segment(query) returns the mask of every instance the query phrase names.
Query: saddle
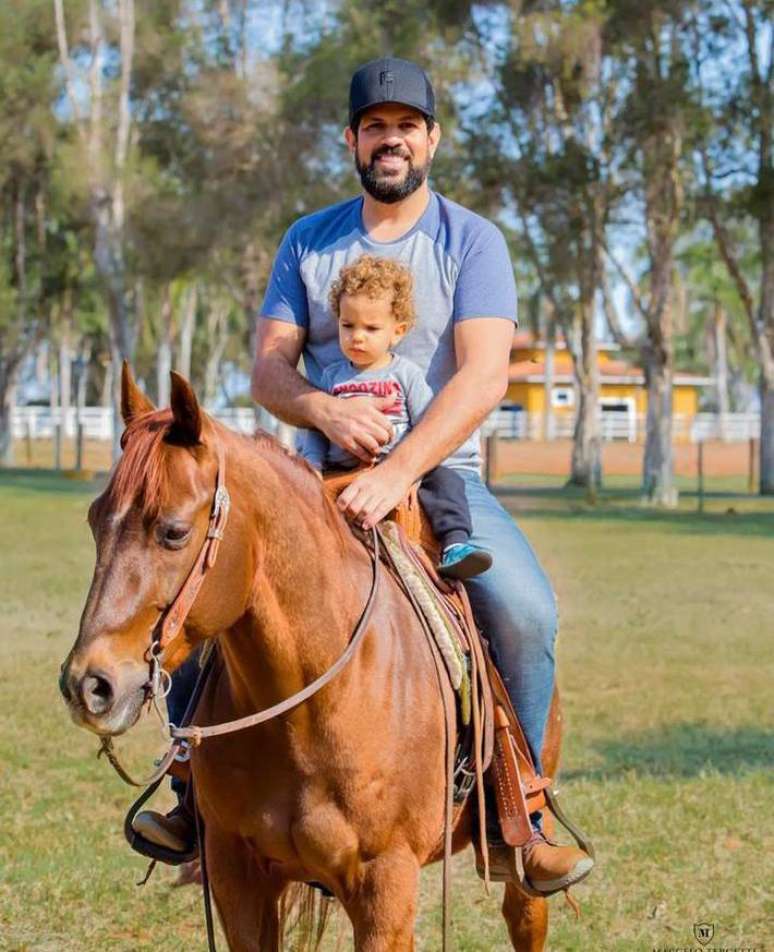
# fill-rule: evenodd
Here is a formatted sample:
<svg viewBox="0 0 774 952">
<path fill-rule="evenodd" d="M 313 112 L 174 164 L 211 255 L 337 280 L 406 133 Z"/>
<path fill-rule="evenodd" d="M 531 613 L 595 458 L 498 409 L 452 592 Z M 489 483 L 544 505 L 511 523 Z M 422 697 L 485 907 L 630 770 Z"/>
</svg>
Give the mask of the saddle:
<svg viewBox="0 0 774 952">
<path fill-rule="evenodd" d="M 499 823 L 505 843 L 515 847 L 523 846 L 533 833 L 529 815 L 548 806 L 546 792 L 551 786 L 551 779 L 537 774 L 531 753 L 503 682 L 492 660 L 487 641 L 475 623 L 466 591 L 461 581 L 442 578 L 436 570 L 440 547 L 420 503 L 416 484 L 401 504 L 388 515 L 381 532 L 387 566 L 411 601 L 426 631 L 438 628 L 427 617 L 428 611 L 417 594 L 418 582 L 407 577 L 409 564 L 424 582 L 424 589 L 433 593 L 445 626 L 452 630 L 462 660 L 463 676 L 461 693 L 454 679 L 453 666 L 446 658 L 434 630 L 431 636 L 437 653 L 441 655 L 452 687 L 458 690 L 456 745 L 454 769 L 454 827 L 474 786 L 478 787 L 480 851 L 486 853 L 485 808 L 481 778 L 485 775 L 494 795 Z M 324 485 L 331 499 L 335 499 L 361 469 L 325 474 Z M 464 684 L 469 684 L 466 703 Z"/>
</svg>

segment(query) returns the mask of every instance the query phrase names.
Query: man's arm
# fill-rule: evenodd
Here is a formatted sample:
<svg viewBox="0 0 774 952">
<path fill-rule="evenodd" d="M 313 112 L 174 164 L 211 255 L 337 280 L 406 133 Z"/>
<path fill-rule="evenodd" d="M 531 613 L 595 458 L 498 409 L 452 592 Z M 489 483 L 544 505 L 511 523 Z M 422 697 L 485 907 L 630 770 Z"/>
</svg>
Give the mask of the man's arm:
<svg viewBox="0 0 774 952">
<path fill-rule="evenodd" d="M 380 447 L 391 439 L 393 429 L 381 411 L 392 399 L 376 400 L 367 397 L 340 400 L 314 387 L 298 372 L 297 367 L 306 339 L 306 328 L 281 320 L 258 318 L 256 355 L 252 377 L 252 394 L 254 399 L 277 417 L 291 425 L 320 430 L 327 438 L 363 461 L 370 462 L 378 453 Z"/>
<path fill-rule="evenodd" d="M 401 501 L 412 484 L 428 471 L 439 464 L 464 442 L 501 400 L 507 391 L 509 359 L 514 329 L 514 321 L 504 318 L 475 318 L 461 321 L 455 325 L 455 347 L 458 369 L 428 408 L 418 423 L 378 467 L 358 477 L 339 497 L 339 506 L 354 518 L 360 518 L 367 529 L 373 526 Z"/>
</svg>

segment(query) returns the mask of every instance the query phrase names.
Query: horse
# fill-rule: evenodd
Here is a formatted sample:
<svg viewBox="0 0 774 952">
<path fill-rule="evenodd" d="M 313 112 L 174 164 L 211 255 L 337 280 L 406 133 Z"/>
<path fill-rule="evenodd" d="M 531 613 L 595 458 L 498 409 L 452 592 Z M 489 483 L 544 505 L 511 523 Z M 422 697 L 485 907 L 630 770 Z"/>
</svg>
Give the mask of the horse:
<svg viewBox="0 0 774 952">
<path fill-rule="evenodd" d="M 137 722 L 148 694 L 150 634 L 182 586 L 207 535 L 219 459 L 225 460 L 231 511 L 218 556 L 183 626 L 164 653 L 164 667 L 171 672 L 208 639 L 217 639 L 218 661 L 198 704 L 195 722 L 207 725 L 242 717 L 285 699 L 327 671 L 345 649 L 369 594 L 373 568 L 369 554 L 327 495 L 316 472 L 266 434 L 250 438 L 232 432 L 203 412 L 187 380 L 173 373 L 170 408 L 158 410 L 137 387 L 126 365 L 122 375 L 123 453 L 104 492 L 89 506 L 88 521 L 96 543 L 96 564 L 76 640 L 62 668 L 60 685 L 74 722 L 104 738 L 122 734 Z M 440 857 L 445 805 L 445 720 L 431 649 L 410 604 L 394 579 L 384 572 L 365 637 L 346 669 L 309 700 L 282 716 L 240 733 L 208 738 L 192 752 L 192 773 L 204 830 L 209 879 L 223 931 L 232 952 L 270 952 L 281 949 L 290 884 L 321 883 L 339 902 L 350 920 L 356 952 L 402 952 L 413 949 L 420 869 Z M 537 952 L 544 947 L 548 921 L 546 899 L 529 896 L 510 883 L 505 886 L 502 910 L 514 950 Z M 554 704 L 543 756 L 545 770 L 553 775 L 559 752 L 559 714 Z M 472 842 L 471 808 L 467 806 L 453 838 L 455 852 Z"/>
</svg>

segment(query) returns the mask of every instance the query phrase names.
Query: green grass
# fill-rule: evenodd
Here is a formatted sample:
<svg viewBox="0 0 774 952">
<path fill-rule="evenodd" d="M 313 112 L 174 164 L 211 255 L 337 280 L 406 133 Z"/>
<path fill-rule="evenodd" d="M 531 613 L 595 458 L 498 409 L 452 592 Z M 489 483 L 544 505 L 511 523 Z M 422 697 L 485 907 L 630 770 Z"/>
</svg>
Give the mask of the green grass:
<svg viewBox="0 0 774 952">
<path fill-rule="evenodd" d="M 532 492 L 513 487 L 502 497 L 531 539 L 558 590 L 561 612 L 559 659 L 567 726 L 560 788 L 571 815 L 593 835 L 600 864 L 589 882 L 575 890 L 583 909 L 579 923 L 560 899 L 553 899 L 549 948 L 556 950 L 623 950 L 694 946 L 693 923 L 714 922 L 716 945 L 764 948 L 774 940 L 769 895 L 774 834 L 771 771 L 773 642 L 770 604 L 774 569 L 774 504 L 749 498 L 712 497 L 703 516 L 688 510 L 666 514 L 640 508 L 634 491 L 620 486 L 590 508 L 581 495 L 548 486 Z M 145 865 L 125 847 L 120 827 L 131 793 L 95 755 L 95 741 L 70 723 L 56 689 L 57 668 L 73 641 L 94 558 L 84 513 L 96 487 L 45 474 L 0 476 L 0 599 L 4 622 L 0 636 L 0 949 L 18 952 L 70 952 L 205 949 L 197 890 L 173 890 L 171 871 L 161 869 L 143 890 L 134 886 Z M 459 952 L 507 950 L 497 895 L 486 897 L 471 868 L 471 854 L 462 854 L 454 865 L 454 935 Z M 423 951 L 439 949 L 439 876 L 435 869 L 424 874 L 418 945 Z M 159 748 L 158 732 L 149 724 L 121 742 L 129 762 L 141 771 Z"/>
</svg>

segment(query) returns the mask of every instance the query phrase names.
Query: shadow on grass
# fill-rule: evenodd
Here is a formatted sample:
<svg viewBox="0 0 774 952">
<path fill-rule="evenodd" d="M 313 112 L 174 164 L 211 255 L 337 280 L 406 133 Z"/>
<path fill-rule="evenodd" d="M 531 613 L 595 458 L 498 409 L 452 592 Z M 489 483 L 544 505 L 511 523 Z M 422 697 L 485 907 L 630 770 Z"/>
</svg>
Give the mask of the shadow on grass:
<svg viewBox="0 0 774 952">
<path fill-rule="evenodd" d="M 107 474 L 98 474 L 89 479 L 78 478 L 49 470 L 19 469 L 5 469 L 0 471 L 0 489 L 20 490 L 25 492 L 96 495 L 103 488 L 107 480 Z"/>
<path fill-rule="evenodd" d="M 774 537 L 774 501 L 730 493 L 714 493 L 705 497 L 707 504 L 722 502 L 726 511 L 699 513 L 691 509 L 662 510 L 641 505 L 639 492 L 633 490 L 603 491 L 594 506 L 587 502 L 582 491 L 567 488 L 543 487 L 530 488 L 496 487 L 496 495 L 517 519 L 534 518 L 561 520 L 580 520 L 660 526 L 674 531 L 702 535 L 730 534 Z M 742 507 L 752 505 L 756 507 L 753 511 L 742 511 Z M 690 494 L 683 494 L 682 499 L 690 498 Z"/>
<path fill-rule="evenodd" d="M 613 778 L 633 770 L 646 775 L 682 778 L 695 777 L 705 770 L 734 775 L 750 770 L 771 767 L 774 762 L 772 754 L 774 735 L 762 727 L 748 726 L 724 730 L 696 722 L 685 722 L 637 734 L 630 734 L 594 745 L 594 750 L 604 758 L 604 763 L 596 768 L 561 771 L 562 780 L 579 779 L 595 780 Z"/>
</svg>

